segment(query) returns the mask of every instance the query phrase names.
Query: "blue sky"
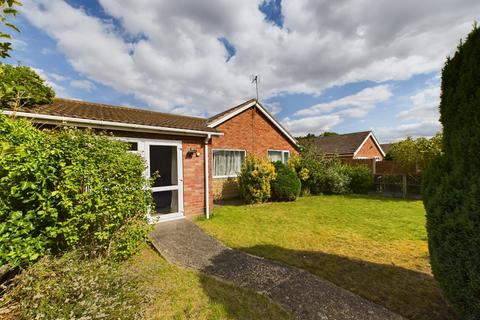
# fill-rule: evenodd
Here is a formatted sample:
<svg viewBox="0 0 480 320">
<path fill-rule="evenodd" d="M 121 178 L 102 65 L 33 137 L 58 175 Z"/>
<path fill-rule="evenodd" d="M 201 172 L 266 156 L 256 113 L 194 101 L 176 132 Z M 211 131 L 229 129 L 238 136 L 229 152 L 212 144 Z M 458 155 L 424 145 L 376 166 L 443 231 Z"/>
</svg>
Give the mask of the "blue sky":
<svg viewBox="0 0 480 320">
<path fill-rule="evenodd" d="M 201 116 L 209 116 L 255 96 L 255 87 L 249 82 L 253 74 L 259 74 L 260 99 L 290 131 L 297 135 L 334 131 L 342 133 L 372 129 L 382 143 L 409 136 L 429 136 L 440 130 L 438 115 L 440 72 L 445 57 L 453 52 L 460 38 L 468 33 L 480 7 L 477 1 L 430 0 L 420 3 L 408 0 L 397 3 L 373 0 L 358 1 L 272 0 L 250 0 L 235 2 L 224 0 L 201 1 L 133 0 L 91 0 L 87 1 L 33 0 L 26 3 L 17 21 L 22 31 L 17 37 L 9 63 L 20 63 L 35 68 L 54 88 L 58 96 L 119 105 L 126 105 L 160 111 Z M 437 10 L 430 10 L 434 3 Z"/>
</svg>

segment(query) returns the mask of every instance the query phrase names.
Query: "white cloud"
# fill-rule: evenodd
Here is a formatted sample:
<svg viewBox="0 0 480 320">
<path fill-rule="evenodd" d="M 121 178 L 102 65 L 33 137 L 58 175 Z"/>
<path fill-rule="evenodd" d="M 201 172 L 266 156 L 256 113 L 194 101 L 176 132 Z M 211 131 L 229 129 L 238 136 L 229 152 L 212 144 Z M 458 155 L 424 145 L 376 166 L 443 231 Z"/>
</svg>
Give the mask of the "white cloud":
<svg viewBox="0 0 480 320">
<path fill-rule="evenodd" d="M 405 124 L 400 125 L 392 127 L 383 127 L 375 128 L 374 131 L 379 140 L 383 143 L 401 140 L 409 136 L 414 138 L 421 137 L 430 137 L 434 135 L 441 130 L 441 124 L 437 121 L 421 121 L 421 122 Z"/>
<path fill-rule="evenodd" d="M 59 85 L 56 81 L 52 80 L 53 77 L 48 73 L 44 70 L 40 68 L 35 68 L 31 67 L 41 78 L 45 80 L 45 83 L 51 87 L 52 87 L 55 92 L 56 96 L 60 96 L 65 98 L 69 98 L 70 96 L 67 91 L 66 88 L 61 85 Z"/>
<path fill-rule="evenodd" d="M 281 112 L 282 110 L 282 108 L 278 102 L 273 102 L 275 103 L 263 103 L 263 104 L 268 110 L 271 114 L 275 115 Z"/>
<path fill-rule="evenodd" d="M 322 116 L 317 116 L 309 117 L 298 119 L 293 119 L 287 118 L 283 119 L 282 123 L 290 132 L 296 136 L 301 136 L 305 135 L 309 133 L 313 133 L 318 134 L 325 131 L 329 131 L 333 127 L 343 121 L 339 115 L 326 115 Z"/>
<path fill-rule="evenodd" d="M 57 73 L 49 73 L 49 77 L 50 77 L 57 81 L 65 81 L 71 78 L 68 77 Z"/>
<path fill-rule="evenodd" d="M 434 121 L 439 119 L 440 90 L 440 87 L 438 85 L 434 86 L 425 88 L 414 95 L 410 97 L 411 103 L 411 107 L 397 114 L 397 118 L 404 120 L 413 120 Z"/>
<path fill-rule="evenodd" d="M 349 96 L 326 103 L 322 103 L 297 111 L 294 115 L 301 116 L 309 116 L 329 113 L 335 111 L 344 116 L 357 117 L 363 117 L 378 103 L 388 100 L 392 95 L 390 88 L 387 84 L 364 89 L 357 93 Z"/>
<path fill-rule="evenodd" d="M 90 92 L 95 88 L 95 84 L 92 82 L 88 80 L 71 80 L 70 82 L 70 86 L 75 88 L 80 89 L 85 91 Z"/>
<path fill-rule="evenodd" d="M 109 21 L 87 15 L 84 11 L 59 0 L 33 0 L 25 3 L 24 13 L 31 23 L 47 32 L 56 42 L 58 51 L 64 54 L 74 69 L 89 79 L 112 87 L 120 92 L 129 93 L 158 110 L 171 111 L 178 107 L 191 110 L 193 114 L 214 113 L 254 95 L 254 89 L 249 80 L 250 74 L 261 74 L 261 96 L 266 99 L 280 93 L 305 93 L 317 95 L 331 85 L 363 80 L 382 81 L 392 79 L 406 79 L 415 74 L 434 71 L 440 68 L 446 55 L 452 52 L 461 36 L 465 36 L 480 9 L 480 1 L 428 0 L 424 1 L 356 0 L 333 1 L 303 0 L 283 0 L 284 29 L 280 28 L 266 21 L 258 6 L 261 0 L 232 1 L 228 0 L 197 1 L 179 0 L 99 0 L 106 13 L 118 19 L 121 25 L 120 31 Z M 226 50 L 217 38 L 224 37 L 235 46 L 236 54 L 226 63 Z M 350 109 L 350 115 L 360 116 L 369 110 L 356 113 Z"/>
</svg>

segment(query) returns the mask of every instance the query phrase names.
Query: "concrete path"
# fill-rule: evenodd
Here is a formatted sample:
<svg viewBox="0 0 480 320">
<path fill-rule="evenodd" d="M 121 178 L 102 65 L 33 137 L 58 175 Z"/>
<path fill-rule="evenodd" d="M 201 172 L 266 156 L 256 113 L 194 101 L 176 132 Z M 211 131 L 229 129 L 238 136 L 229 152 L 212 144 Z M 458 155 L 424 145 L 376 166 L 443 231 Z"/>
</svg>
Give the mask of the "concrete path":
<svg viewBox="0 0 480 320">
<path fill-rule="evenodd" d="M 155 247 L 165 259 L 174 264 L 199 271 L 232 283 L 238 286 L 250 289 L 267 296 L 281 305 L 298 319 L 336 319 L 375 320 L 404 319 L 400 316 L 395 314 L 383 307 L 364 299 L 329 282 L 300 269 L 228 248 L 218 241 L 208 235 L 188 219 L 182 219 L 158 224 L 155 230 L 151 232 L 150 239 Z"/>
</svg>

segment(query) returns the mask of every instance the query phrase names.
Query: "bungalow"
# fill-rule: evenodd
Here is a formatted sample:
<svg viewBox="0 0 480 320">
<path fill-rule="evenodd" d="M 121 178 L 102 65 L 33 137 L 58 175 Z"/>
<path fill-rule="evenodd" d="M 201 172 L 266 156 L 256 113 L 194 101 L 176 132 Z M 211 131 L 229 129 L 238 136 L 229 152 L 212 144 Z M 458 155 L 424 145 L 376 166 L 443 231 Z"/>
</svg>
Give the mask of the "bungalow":
<svg viewBox="0 0 480 320">
<path fill-rule="evenodd" d="M 16 116 L 28 118 L 44 127 L 71 126 L 107 131 L 120 140 L 129 143 L 131 152 L 137 153 L 144 158 L 146 163 L 145 176 L 150 177 L 155 171 L 159 174 L 151 189 L 156 206 L 156 212 L 150 214 L 150 221 L 154 222 L 204 214 L 208 217 L 214 198 L 237 196 L 236 177 L 247 154 L 253 154 L 261 158 L 285 162 L 291 154 L 298 151 L 297 140 L 254 98 L 210 118 L 191 117 L 82 101 L 56 98 L 53 103 L 15 111 Z M 10 115 L 14 112 L 8 110 L 3 112 Z"/>
<path fill-rule="evenodd" d="M 385 154 L 372 131 L 365 131 L 363 132 L 357 132 L 337 135 L 317 137 L 311 142 L 315 153 L 320 155 L 331 156 L 336 155 L 343 159 L 375 159 L 379 161 L 384 159 Z"/>
</svg>

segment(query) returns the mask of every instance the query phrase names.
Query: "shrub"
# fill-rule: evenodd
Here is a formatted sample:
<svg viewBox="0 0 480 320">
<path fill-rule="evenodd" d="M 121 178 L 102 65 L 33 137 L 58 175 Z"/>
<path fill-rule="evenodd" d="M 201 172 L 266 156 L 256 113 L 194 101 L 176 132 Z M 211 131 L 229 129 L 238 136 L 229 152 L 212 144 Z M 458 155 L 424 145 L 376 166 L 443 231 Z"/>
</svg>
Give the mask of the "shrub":
<svg viewBox="0 0 480 320">
<path fill-rule="evenodd" d="M 348 174 L 347 167 L 339 161 L 335 159 L 329 159 L 326 163 L 326 167 L 319 174 L 317 184 L 317 188 L 321 193 L 332 194 L 342 194 L 349 193 L 350 182 L 350 178 Z"/>
<path fill-rule="evenodd" d="M 280 162 L 274 163 L 276 171 L 276 178 L 271 182 L 272 196 L 273 199 L 279 201 L 294 201 L 299 196 L 301 189 L 301 182 L 295 171 L 294 171 Z"/>
<path fill-rule="evenodd" d="M 409 138 L 393 144 L 387 155 L 389 159 L 398 162 L 403 169 L 408 172 L 424 171 L 435 157 L 441 154 L 442 133 L 437 133 L 435 136 L 429 139 L 421 137 L 416 139 Z"/>
<path fill-rule="evenodd" d="M 294 156 L 290 157 L 288 162 L 288 166 L 294 170 L 297 174 L 301 181 L 301 193 L 305 195 L 306 194 L 318 194 L 322 192 L 318 187 L 319 174 L 323 171 L 323 158 L 317 158 L 314 154 L 307 149 L 306 148 L 300 157 Z"/>
<path fill-rule="evenodd" d="M 450 301 L 462 319 L 478 319 L 480 312 L 480 155 L 480 127 L 479 123 L 480 87 L 480 30 L 475 26 L 473 31 L 469 34 L 465 43 L 460 44 L 453 58 L 447 60 L 442 73 L 440 112 L 440 118 L 443 125 L 443 155 L 438 156 L 426 170 L 423 181 L 423 197 L 427 215 L 427 229 L 432 271 Z"/>
<path fill-rule="evenodd" d="M 350 179 L 346 165 L 342 164 L 338 158 L 328 158 L 316 156 L 315 154 L 308 149 L 305 149 L 301 157 L 292 159 L 288 165 L 294 169 L 301 181 L 302 194 L 320 194 L 324 193 L 329 194 L 341 194 L 348 193 L 350 189 Z"/>
<path fill-rule="evenodd" d="M 14 120 L 1 115 L 0 120 L 0 264 L 20 265 L 36 260 L 48 250 L 54 253 L 77 247 L 85 248 L 93 253 L 104 253 L 113 248 L 112 241 L 120 239 L 118 233 L 123 226 L 144 217 L 146 208 L 151 202 L 151 195 L 145 187 L 147 183 L 143 175 L 144 165 L 139 156 L 127 152 L 127 145 L 103 135 L 96 135 L 89 131 L 70 129 L 54 132 L 43 132 L 36 129 L 27 120 Z"/>
<path fill-rule="evenodd" d="M 267 201 L 271 195 L 271 181 L 276 177 L 275 169 L 272 163 L 271 163 L 266 160 L 259 159 L 252 155 L 246 157 L 239 175 L 239 185 L 242 196 L 247 203 L 259 203 Z"/>
<path fill-rule="evenodd" d="M 6 64 L 0 64 L 0 108 L 12 107 L 16 108 L 23 107 L 28 107 L 37 104 L 43 104 L 50 103 L 56 94 L 35 71 L 29 67 L 23 66 L 14 66 Z"/>
<path fill-rule="evenodd" d="M 81 252 L 74 251 L 57 258 L 47 255 L 41 259 L 16 278 L 15 284 L 3 302 L 17 313 L 17 317 L 21 319 L 133 319 L 142 318 L 143 306 L 148 304 L 149 297 L 141 290 L 141 279 L 138 273 L 124 269 L 120 265 L 101 258 L 86 259 Z"/>
<path fill-rule="evenodd" d="M 350 178 L 350 184 L 349 188 L 351 192 L 356 193 L 365 193 L 373 189 L 373 175 L 370 169 L 364 165 L 360 166 L 347 166 L 346 169 L 347 173 Z"/>
</svg>

